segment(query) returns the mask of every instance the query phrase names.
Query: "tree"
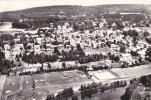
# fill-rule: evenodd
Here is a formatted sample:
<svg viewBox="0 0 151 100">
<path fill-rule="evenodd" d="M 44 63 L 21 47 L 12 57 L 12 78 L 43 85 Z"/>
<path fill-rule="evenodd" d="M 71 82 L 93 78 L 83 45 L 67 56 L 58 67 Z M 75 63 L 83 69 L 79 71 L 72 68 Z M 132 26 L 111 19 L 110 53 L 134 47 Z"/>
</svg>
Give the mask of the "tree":
<svg viewBox="0 0 151 100">
<path fill-rule="evenodd" d="M 42 65 L 40 68 L 40 72 L 41 70 L 43 73 L 44 70 Z"/>
<path fill-rule="evenodd" d="M 15 43 L 14 41 L 11 41 L 10 44 L 11 49 L 14 47 Z"/>
<path fill-rule="evenodd" d="M 148 77 L 146 76 L 142 76 L 141 79 L 141 83 L 144 85 L 146 85 L 148 81 Z"/>
<path fill-rule="evenodd" d="M 121 96 L 120 99 L 123 100 L 128 100 L 126 95 L 125 94 Z"/>
<path fill-rule="evenodd" d="M 14 28 L 18 28 L 22 29 L 26 28 L 30 28 L 30 25 L 27 23 L 14 22 L 12 24 L 13 29 Z"/>
<path fill-rule="evenodd" d="M 46 99 L 44 100 L 52 100 L 51 97 L 51 95 L 47 95 Z"/>
<path fill-rule="evenodd" d="M 74 47 L 72 45 L 71 48 L 72 52 L 74 49 Z"/>
<path fill-rule="evenodd" d="M 151 48 L 148 48 L 145 55 L 147 59 L 147 60 L 151 61 Z"/>
<path fill-rule="evenodd" d="M 126 51 L 126 47 L 124 46 L 120 46 L 120 51 L 121 53 L 125 53 Z"/>
<path fill-rule="evenodd" d="M 74 96 L 73 95 L 72 100 L 78 100 L 78 96 Z"/>
<path fill-rule="evenodd" d="M 27 47 L 27 49 L 31 50 L 29 49 L 33 48 L 29 45 Z"/>
<path fill-rule="evenodd" d="M 101 86 L 101 91 L 103 94 L 105 90 L 105 86 Z"/>
<path fill-rule="evenodd" d="M 146 37 L 150 35 L 149 32 L 146 31 L 142 34 L 144 34 L 144 37 Z"/>
<path fill-rule="evenodd" d="M 106 42 L 106 45 L 110 48 L 111 48 L 111 44 L 108 42 Z"/>
<path fill-rule="evenodd" d="M 22 51 L 23 49 L 21 46 L 20 50 Z"/>
<path fill-rule="evenodd" d="M 0 48 L 0 60 L 4 59 L 5 58 L 5 54 Z"/>
<path fill-rule="evenodd" d="M 48 65 L 47 65 L 50 70 L 51 68 L 51 66 L 49 62 Z"/>
<path fill-rule="evenodd" d="M 82 90 L 81 92 L 81 96 L 82 100 L 84 100 L 86 96 L 85 91 L 86 90 Z"/>
<path fill-rule="evenodd" d="M 56 39 L 56 41 L 52 42 L 53 45 L 59 45 L 59 43 Z"/>
<path fill-rule="evenodd" d="M 42 65 L 43 67 L 43 63 L 46 61 L 46 57 L 44 53 L 41 53 L 38 57 L 39 61 Z"/>
<path fill-rule="evenodd" d="M 54 53 L 58 54 L 56 55 L 61 55 L 61 54 L 57 47 L 54 48 Z"/>
<path fill-rule="evenodd" d="M 66 66 L 66 65 L 63 61 L 62 66 L 64 69 Z"/>
<path fill-rule="evenodd" d="M 139 60 L 139 63 L 142 63 L 142 57 L 140 56 L 138 60 Z"/>
<path fill-rule="evenodd" d="M 81 45 L 79 44 L 77 44 L 77 50 L 81 50 Z"/>
<path fill-rule="evenodd" d="M 46 53 L 47 48 L 46 44 L 44 44 L 43 47 L 45 50 Z"/>
<path fill-rule="evenodd" d="M 16 54 L 16 61 L 19 62 L 20 60 L 20 58 L 18 54 Z"/>
<path fill-rule="evenodd" d="M 127 100 L 130 100 L 131 96 L 132 96 L 133 90 L 129 88 L 127 88 L 125 94 L 125 98 L 127 98 Z"/>
<path fill-rule="evenodd" d="M 128 63 L 124 61 L 122 65 L 122 68 L 126 68 L 130 65 Z"/>
</svg>

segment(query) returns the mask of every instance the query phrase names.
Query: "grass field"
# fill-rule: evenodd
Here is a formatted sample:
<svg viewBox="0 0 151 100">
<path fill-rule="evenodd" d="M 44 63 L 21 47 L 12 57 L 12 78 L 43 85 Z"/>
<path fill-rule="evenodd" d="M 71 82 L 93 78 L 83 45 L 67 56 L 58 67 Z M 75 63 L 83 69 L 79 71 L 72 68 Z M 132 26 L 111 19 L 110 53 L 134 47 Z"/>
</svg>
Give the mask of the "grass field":
<svg viewBox="0 0 151 100">
<path fill-rule="evenodd" d="M 93 94 L 92 100 L 121 100 L 120 97 L 124 94 L 125 90 L 125 88 L 117 88 L 119 89 L 115 89 L 117 90 L 113 92 L 109 91 L 107 91 L 103 94 L 101 93 L 94 95 Z"/>
<path fill-rule="evenodd" d="M 93 76 L 92 79 L 92 80 L 88 79 L 84 74 L 76 70 L 72 71 L 59 72 L 55 72 L 42 74 L 36 74 L 32 76 L 28 75 L 18 76 L 13 76 L 7 77 L 5 86 L 4 87 L 2 94 L 2 100 L 4 100 L 4 98 L 6 98 L 5 100 L 31 100 L 31 98 L 35 97 L 36 99 L 37 100 L 44 100 L 43 97 L 44 99 L 47 95 L 48 94 L 54 94 L 59 92 L 66 88 L 73 87 L 74 90 L 78 89 L 78 86 L 79 88 L 81 84 L 87 84 L 92 82 L 96 80 L 93 80 L 93 77 L 98 80 L 102 82 L 108 81 L 111 80 L 113 81 L 119 78 L 127 78 L 139 76 L 143 75 L 148 74 L 151 72 L 151 67 L 148 65 L 142 65 L 144 66 L 140 66 L 132 68 L 125 68 L 123 69 L 119 68 L 111 69 L 109 72 L 108 70 L 104 71 L 90 71 L 89 74 Z M 108 91 L 104 94 L 96 94 L 96 96 L 94 96 L 93 95 L 92 100 L 120 100 L 120 96 L 122 96 L 125 90 L 124 88 L 119 88 L 121 89 L 117 89 L 117 91 L 113 92 Z M 36 87 L 35 91 L 33 91 L 32 86 L 32 81 L 35 80 L 35 87 Z"/>
<path fill-rule="evenodd" d="M 42 98 L 46 97 L 47 94 L 54 94 L 66 88 L 67 88 L 71 87 L 76 88 L 81 86 L 81 84 L 85 84 L 90 83 L 93 81 L 89 79 L 86 76 L 80 72 L 76 70 L 75 71 L 57 72 L 48 73 L 42 74 L 36 74 L 32 76 L 28 75 L 18 76 L 13 76 L 7 77 L 6 83 L 4 87 L 3 93 L 3 97 L 2 100 L 4 100 L 5 97 L 6 99 L 7 100 L 13 100 L 14 97 L 15 99 L 16 100 L 30 100 L 31 97 L 36 97 L 36 100 L 42 100 Z M 35 80 L 35 88 L 36 86 L 35 92 L 33 92 L 32 85 L 33 80 Z"/>
<path fill-rule="evenodd" d="M 138 86 L 134 91 L 132 95 L 131 100 L 141 100 L 141 94 L 140 96 L 139 92 L 142 92 L 144 88 L 143 86 Z"/>
<path fill-rule="evenodd" d="M 129 78 L 143 75 L 148 74 L 150 74 L 151 73 L 151 69 L 150 65 L 140 65 L 142 66 L 138 66 L 131 68 L 115 68 L 110 70 L 112 71 L 122 78 Z"/>
<path fill-rule="evenodd" d="M 96 49 L 90 49 L 92 48 L 84 50 L 85 53 L 88 54 L 93 54 L 98 53 L 98 54 L 103 52 L 107 53 L 110 52 L 110 48 L 107 47 Z"/>
</svg>

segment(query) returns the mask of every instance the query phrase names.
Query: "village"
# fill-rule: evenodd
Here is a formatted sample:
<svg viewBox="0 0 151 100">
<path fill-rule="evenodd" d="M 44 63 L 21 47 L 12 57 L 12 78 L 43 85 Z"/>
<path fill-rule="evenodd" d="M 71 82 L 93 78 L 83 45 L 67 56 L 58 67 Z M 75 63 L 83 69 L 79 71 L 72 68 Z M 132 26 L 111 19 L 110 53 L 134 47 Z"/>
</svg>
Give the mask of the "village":
<svg viewBox="0 0 151 100">
<path fill-rule="evenodd" d="M 53 23 L 50 23 L 50 27 L 45 27 L 37 29 L 37 33 L 30 33 L 14 32 L 14 40 L 2 41 L 4 44 L 4 48 L 0 50 L 2 50 L 5 55 L 5 58 L 14 61 L 16 65 L 13 69 L 17 70 L 19 68 L 23 68 L 22 72 L 23 71 L 36 71 L 42 66 L 47 69 L 49 64 L 52 68 L 61 68 L 63 63 L 65 64 L 65 67 L 76 66 L 89 65 L 89 70 L 96 65 L 100 64 L 105 65 L 111 68 L 114 67 L 126 67 L 135 66 L 135 64 L 145 64 L 146 62 L 145 58 L 147 57 L 146 52 L 150 46 L 145 39 L 150 37 L 150 27 L 140 27 L 126 26 L 122 30 L 116 29 L 117 27 L 115 23 L 111 24 L 111 28 L 107 28 L 102 25 L 108 24 L 107 23 L 104 18 L 98 27 L 96 26 L 96 22 L 92 22 L 94 25 L 94 30 L 85 30 L 82 32 L 73 30 L 73 27 L 66 23 L 62 26 L 58 25 L 57 27 L 53 27 Z M 40 58 L 45 57 L 44 59 L 38 59 L 38 55 Z M 20 73 L 22 71 L 16 71 Z"/>
<path fill-rule="evenodd" d="M 150 25 L 147 18 L 139 23 L 133 23 L 126 21 L 122 22 L 122 26 L 115 23 L 109 24 L 104 17 L 99 20 L 96 19 L 92 20 L 88 20 L 81 22 L 77 26 L 81 27 L 80 29 L 71 24 L 66 22 L 60 25 L 56 25 L 55 23 L 49 23 L 49 26 L 45 27 L 40 27 L 34 30 L 26 30 L 13 28 L 12 29 L 13 24 L 7 21 L 6 24 L 12 24 L 9 31 L 8 27 L 7 30 L 1 29 L 0 42 L 0 62 L 1 66 L 0 73 L 7 76 L 5 76 L 6 81 L 2 93 L 2 100 L 30 100 L 33 98 L 32 100 L 81 100 L 101 100 L 99 99 L 91 99 L 91 95 L 84 93 L 85 89 L 89 89 L 91 92 L 91 86 L 95 89 L 93 94 L 97 93 L 99 90 L 103 93 L 105 90 L 101 84 L 109 83 L 105 87 L 109 86 L 112 87 L 110 91 L 120 88 L 116 90 L 124 94 L 125 87 L 129 85 L 128 83 L 130 79 L 134 78 L 132 84 L 138 85 L 139 81 L 136 79 L 139 77 L 150 74 L 151 48 L 151 32 Z M 60 93 L 64 89 L 71 94 L 64 96 L 63 91 L 61 95 Z M 86 22 L 90 23 L 90 27 L 94 28 L 86 28 Z M 26 21 L 29 19 L 20 19 L 20 22 Z M 76 91 L 81 91 L 81 99 L 79 96 L 79 92 Z M 148 25 L 143 26 L 145 22 Z M 122 86 L 124 89 L 120 90 Z M 74 96 L 74 90 L 76 95 Z M 120 100 L 119 98 L 114 100 Z"/>
</svg>

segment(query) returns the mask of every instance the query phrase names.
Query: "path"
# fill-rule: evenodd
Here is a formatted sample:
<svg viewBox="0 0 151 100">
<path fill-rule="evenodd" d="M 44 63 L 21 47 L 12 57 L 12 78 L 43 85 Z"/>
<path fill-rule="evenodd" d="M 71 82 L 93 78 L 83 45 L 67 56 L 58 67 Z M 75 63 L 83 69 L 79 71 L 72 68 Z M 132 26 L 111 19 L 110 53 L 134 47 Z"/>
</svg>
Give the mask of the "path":
<svg viewBox="0 0 151 100">
<path fill-rule="evenodd" d="M 0 75 L 0 100 L 1 100 L 2 93 L 6 79 L 6 75 Z"/>
</svg>

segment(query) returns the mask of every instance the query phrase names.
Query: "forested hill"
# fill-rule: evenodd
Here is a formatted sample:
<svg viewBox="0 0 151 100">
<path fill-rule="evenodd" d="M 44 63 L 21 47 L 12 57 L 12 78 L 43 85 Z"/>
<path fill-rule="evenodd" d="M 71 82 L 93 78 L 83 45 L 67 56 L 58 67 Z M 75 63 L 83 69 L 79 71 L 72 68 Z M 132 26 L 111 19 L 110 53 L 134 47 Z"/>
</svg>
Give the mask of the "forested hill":
<svg viewBox="0 0 151 100">
<path fill-rule="evenodd" d="M 21 17 L 28 18 L 44 18 L 49 16 L 62 15 L 68 16 L 77 15 L 84 15 L 82 14 L 88 15 L 88 14 L 92 15 L 96 15 L 112 13 L 122 13 L 120 12 L 129 13 L 147 13 L 147 14 L 151 12 L 151 5 L 132 4 L 123 4 L 119 5 L 115 4 L 117 5 L 106 5 L 90 6 L 73 6 L 69 5 L 61 6 L 54 6 L 38 7 L 32 8 L 21 10 L 16 11 L 2 12 L 0 14 L 0 19 L 3 20 L 9 21 L 10 20 L 17 20 Z"/>
</svg>

